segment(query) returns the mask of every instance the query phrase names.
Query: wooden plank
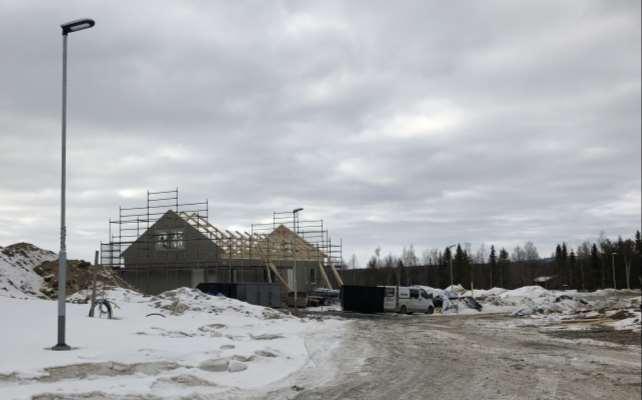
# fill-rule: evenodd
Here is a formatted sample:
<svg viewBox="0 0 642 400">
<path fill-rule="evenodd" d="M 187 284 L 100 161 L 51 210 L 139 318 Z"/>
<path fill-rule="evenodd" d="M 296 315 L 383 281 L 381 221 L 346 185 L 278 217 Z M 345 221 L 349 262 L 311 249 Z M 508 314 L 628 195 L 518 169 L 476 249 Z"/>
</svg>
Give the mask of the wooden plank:
<svg viewBox="0 0 642 400">
<path fill-rule="evenodd" d="M 343 286 L 344 285 L 342 280 L 338 272 L 334 266 L 334 264 L 330 263 L 330 266 L 335 278 L 336 279 L 339 286 Z"/>
<path fill-rule="evenodd" d="M 281 282 L 288 290 L 288 292 L 291 292 L 292 290 L 290 286 L 288 285 L 287 281 L 283 279 L 283 278 L 280 274 L 275 266 L 270 262 L 267 263 L 267 264 L 272 271 Z"/>
<path fill-rule="evenodd" d="M 333 288 L 329 280 L 324 267 L 323 264 L 324 263 L 319 262 L 319 267 L 321 274 L 322 277 L 325 283 L 327 288 L 332 289 L 334 289 Z"/>
</svg>

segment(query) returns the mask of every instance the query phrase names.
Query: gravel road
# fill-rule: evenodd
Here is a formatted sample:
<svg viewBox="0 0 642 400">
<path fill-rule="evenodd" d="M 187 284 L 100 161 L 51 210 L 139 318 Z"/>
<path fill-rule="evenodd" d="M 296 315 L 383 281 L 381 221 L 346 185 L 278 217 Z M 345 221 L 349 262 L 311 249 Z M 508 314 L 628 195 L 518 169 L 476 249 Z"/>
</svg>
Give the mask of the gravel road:
<svg viewBox="0 0 642 400">
<path fill-rule="evenodd" d="M 354 319 L 342 337 L 340 345 L 334 351 L 311 347 L 312 359 L 308 367 L 287 379 L 287 388 L 264 392 L 256 398 L 319 399 L 476 399 L 639 399 L 641 395 L 641 358 L 639 336 L 629 345 L 558 337 L 546 332 L 552 328 L 505 316 L 491 315 L 461 316 L 411 316 L 390 315 L 382 317 Z M 340 371 L 335 375 L 324 371 Z M 329 363 L 334 364 L 332 368 L 326 368 Z"/>
</svg>

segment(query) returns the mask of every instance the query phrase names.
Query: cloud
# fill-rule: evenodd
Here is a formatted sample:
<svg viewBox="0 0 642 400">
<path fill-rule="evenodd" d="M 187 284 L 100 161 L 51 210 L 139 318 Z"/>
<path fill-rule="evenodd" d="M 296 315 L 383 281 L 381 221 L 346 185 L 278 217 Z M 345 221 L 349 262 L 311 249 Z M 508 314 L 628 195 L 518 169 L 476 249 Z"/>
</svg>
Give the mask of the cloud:
<svg viewBox="0 0 642 400">
<path fill-rule="evenodd" d="M 640 2 L 566 4 L 557 2 L 502 2 L 447 4 L 440 2 L 303 2 L 251 3 L 142 1 L 124 6 L 75 1 L 58 4 L 4 1 L 5 24 L 0 25 L 3 81 L 0 102 L 0 244 L 24 239 L 56 250 L 58 243 L 60 144 L 60 23 L 83 15 L 96 18 L 96 28 L 69 36 L 69 250 L 72 256 L 91 258 L 100 241 L 106 239 L 108 218 L 118 214 L 118 206 L 144 206 L 146 191 L 179 188 L 185 201 L 209 199 L 211 219 L 218 225 L 240 227 L 271 218 L 271 211 L 303 206 L 305 215 L 325 218 L 334 238 L 343 237 L 344 254 L 356 253 L 363 264 L 377 244 L 387 253 L 412 243 L 418 248 L 443 247 L 456 241 L 510 246 L 531 239 L 545 255 L 557 240 L 579 240 L 603 230 L 612 235 L 630 235 L 640 224 Z"/>
</svg>

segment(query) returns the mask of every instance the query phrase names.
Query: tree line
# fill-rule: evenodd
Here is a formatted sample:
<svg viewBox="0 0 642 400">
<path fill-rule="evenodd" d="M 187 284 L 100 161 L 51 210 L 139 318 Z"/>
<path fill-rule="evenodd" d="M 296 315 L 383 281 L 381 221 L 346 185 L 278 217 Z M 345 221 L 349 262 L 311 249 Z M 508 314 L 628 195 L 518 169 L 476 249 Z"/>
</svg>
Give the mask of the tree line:
<svg viewBox="0 0 642 400">
<path fill-rule="evenodd" d="M 401 280 L 405 267 L 429 266 L 442 267 L 449 272 L 451 282 L 454 278 L 453 271 L 457 271 L 457 279 L 465 286 L 473 286 L 473 282 L 483 281 L 485 286 L 496 286 L 505 287 L 509 274 L 512 283 L 516 280 L 515 273 L 531 274 L 532 270 L 523 269 L 523 264 L 536 265 L 545 265 L 541 271 L 546 271 L 547 276 L 537 277 L 539 283 L 546 286 L 584 290 L 593 290 L 603 288 L 628 288 L 640 286 L 640 261 L 642 253 L 642 246 L 639 229 L 631 238 L 618 237 L 615 241 L 602 235 L 595 241 L 585 241 L 575 248 L 571 248 L 564 242 L 558 243 L 550 257 L 541 258 L 533 242 L 527 242 L 522 246 L 517 246 L 509 253 L 506 248 L 497 249 L 493 244 L 488 249 L 484 243 L 474 254 L 468 243 L 452 245 L 442 249 L 430 249 L 423 252 L 421 258 L 417 256 L 413 245 L 404 247 L 400 256 L 389 254 L 382 256 L 380 247 L 376 248 L 366 265 L 367 269 L 397 268 Z M 356 256 L 352 256 L 349 266 L 354 268 L 356 264 Z M 521 268 L 510 268 L 519 264 Z"/>
</svg>

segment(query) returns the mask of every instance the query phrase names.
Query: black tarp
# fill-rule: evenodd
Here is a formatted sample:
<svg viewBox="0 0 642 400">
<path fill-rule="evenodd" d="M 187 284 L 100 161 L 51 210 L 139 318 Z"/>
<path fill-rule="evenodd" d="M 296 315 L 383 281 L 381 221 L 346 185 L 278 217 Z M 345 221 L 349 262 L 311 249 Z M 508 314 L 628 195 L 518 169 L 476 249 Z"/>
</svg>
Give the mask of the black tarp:
<svg viewBox="0 0 642 400">
<path fill-rule="evenodd" d="M 383 312 L 384 300 L 384 288 L 382 287 L 356 286 L 349 285 L 341 287 L 341 296 L 342 306 L 344 311 L 349 311 L 367 313 L 376 313 Z"/>
</svg>

